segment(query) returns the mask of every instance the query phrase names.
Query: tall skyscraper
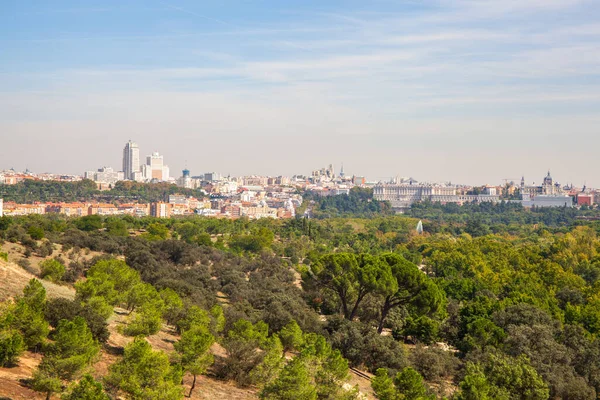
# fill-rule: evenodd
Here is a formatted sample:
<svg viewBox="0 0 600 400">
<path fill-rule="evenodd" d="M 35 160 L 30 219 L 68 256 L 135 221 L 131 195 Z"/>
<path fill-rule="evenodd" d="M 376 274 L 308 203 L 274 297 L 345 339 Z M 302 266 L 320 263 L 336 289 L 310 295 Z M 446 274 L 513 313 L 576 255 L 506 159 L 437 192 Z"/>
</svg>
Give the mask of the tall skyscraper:
<svg viewBox="0 0 600 400">
<path fill-rule="evenodd" d="M 135 180 L 135 174 L 140 171 L 139 154 L 139 149 L 138 144 L 129 140 L 125 147 L 123 151 L 123 166 L 124 178 L 127 180 Z"/>
</svg>

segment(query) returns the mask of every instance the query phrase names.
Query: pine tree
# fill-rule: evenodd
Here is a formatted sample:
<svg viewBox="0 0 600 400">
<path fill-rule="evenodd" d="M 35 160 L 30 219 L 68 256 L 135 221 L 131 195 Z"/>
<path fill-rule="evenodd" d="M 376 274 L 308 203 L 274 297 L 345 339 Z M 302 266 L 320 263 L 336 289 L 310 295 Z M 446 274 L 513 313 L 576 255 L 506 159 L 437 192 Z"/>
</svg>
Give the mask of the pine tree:
<svg viewBox="0 0 600 400">
<path fill-rule="evenodd" d="M 260 394 L 261 399 L 272 400 L 313 400 L 317 399 L 317 391 L 312 383 L 310 374 L 305 364 L 301 358 L 297 357 L 290 362 L 281 372 L 277 378 L 270 384 L 266 386 Z"/>
<path fill-rule="evenodd" d="M 62 380 L 71 380 L 86 366 L 90 365 L 99 351 L 99 345 L 93 338 L 92 334 L 84 319 L 80 317 L 75 317 L 73 321 L 61 320 L 53 336 L 54 342 L 49 346 L 46 354 L 33 376 L 32 385 L 33 389 L 40 392 L 45 392 L 48 400 L 53 392 L 59 392 L 62 388 Z"/>
<path fill-rule="evenodd" d="M 69 387 L 68 392 L 61 397 L 62 400 L 111 400 L 104 391 L 101 383 L 96 381 L 90 374 L 85 374 L 79 382 L 73 384 Z"/>
<path fill-rule="evenodd" d="M 149 343 L 142 337 L 138 337 L 131 343 L 125 347 L 124 356 L 121 360 L 110 367 L 109 374 L 105 379 L 105 383 L 115 389 L 125 392 L 129 398 L 138 399 L 178 400 L 182 398 L 182 389 L 181 385 L 182 373 L 181 368 L 171 366 L 167 355 L 159 351 L 153 351 Z"/>
<path fill-rule="evenodd" d="M 295 320 L 293 320 L 290 322 L 280 330 L 279 335 L 280 338 L 285 350 L 287 351 L 294 350 L 298 350 L 302 346 L 303 342 L 303 333 L 300 327 Z"/>
<path fill-rule="evenodd" d="M 214 337 L 209 332 L 207 327 L 196 326 L 182 333 L 180 340 L 173 345 L 181 358 L 181 365 L 184 372 L 188 372 L 192 374 L 193 380 L 188 397 L 192 397 L 191 396 L 196 384 L 197 375 L 205 373 L 207 369 L 214 361 L 213 355 L 210 351 L 210 347 L 214 342 Z"/>
</svg>

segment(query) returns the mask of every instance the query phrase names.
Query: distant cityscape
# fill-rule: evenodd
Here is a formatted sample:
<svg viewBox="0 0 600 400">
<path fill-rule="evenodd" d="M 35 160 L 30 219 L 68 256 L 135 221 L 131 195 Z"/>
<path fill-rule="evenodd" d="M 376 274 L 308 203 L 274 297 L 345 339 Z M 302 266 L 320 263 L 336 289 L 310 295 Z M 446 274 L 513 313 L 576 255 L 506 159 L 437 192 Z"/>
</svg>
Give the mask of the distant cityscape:
<svg viewBox="0 0 600 400">
<path fill-rule="evenodd" d="M 145 163 L 141 163 L 139 145 L 130 140 L 123 147 L 122 169 L 118 171 L 107 166 L 85 172 L 81 175 L 37 174 L 30 171 L 19 172 L 12 170 L 0 171 L 0 185 L 14 185 L 27 180 L 74 182 L 86 179 L 94 182 L 99 191 L 110 191 L 120 182 L 155 183 L 167 183 L 199 192 L 197 196 L 171 195 L 160 202 L 143 204 L 130 202 L 102 203 L 66 203 L 59 201 L 48 203 L 19 204 L 14 202 L 3 202 L 0 189 L 0 215 L 17 215 L 57 213 L 69 216 L 102 215 L 123 215 L 165 217 L 184 215 L 200 215 L 225 218 L 292 218 L 303 202 L 301 193 L 308 192 L 321 196 L 348 195 L 353 187 L 371 188 L 375 200 L 389 202 L 396 212 L 405 212 L 415 203 L 424 201 L 459 204 L 509 201 L 521 203 L 525 207 L 570 207 L 593 206 L 598 192 L 591 188 L 560 184 L 553 179 L 549 171 L 540 185 L 528 184 L 523 176 L 519 183 L 506 180 L 504 184 L 475 186 L 420 182 L 411 177 L 396 177 L 386 181 L 368 181 L 365 176 L 346 175 L 342 164 L 338 174 L 332 164 L 313 171 L 308 175 L 280 176 L 260 176 L 254 175 L 234 177 L 211 172 L 194 175 L 186 168 L 177 179 L 172 177 L 162 155 L 157 150 L 146 156 Z"/>
</svg>

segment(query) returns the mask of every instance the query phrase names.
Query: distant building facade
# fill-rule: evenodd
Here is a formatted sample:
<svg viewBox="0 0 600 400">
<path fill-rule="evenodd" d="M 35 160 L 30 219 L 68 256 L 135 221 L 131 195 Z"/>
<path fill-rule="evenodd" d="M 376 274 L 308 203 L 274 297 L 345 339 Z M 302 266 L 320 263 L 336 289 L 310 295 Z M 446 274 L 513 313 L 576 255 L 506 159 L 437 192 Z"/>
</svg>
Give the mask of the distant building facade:
<svg viewBox="0 0 600 400">
<path fill-rule="evenodd" d="M 525 185 L 525 178 L 522 176 L 520 189 L 521 195 L 523 200 L 531 199 L 538 195 L 549 196 L 564 195 L 564 192 L 559 183 L 554 181 L 551 175 L 549 170 L 547 176 L 543 179 L 543 183 L 538 186 L 533 185 L 529 186 Z"/>
<path fill-rule="evenodd" d="M 109 185 L 113 185 L 117 182 L 125 179 L 125 173 L 120 171 L 119 172 L 115 171 L 110 167 L 103 167 L 95 171 L 89 171 L 84 174 L 84 178 L 87 179 L 93 180 L 94 182 L 107 184 Z"/>
<path fill-rule="evenodd" d="M 549 170 L 547 176 L 543 179 L 542 184 L 538 186 L 534 185 L 529 186 L 525 185 L 525 181 L 524 176 L 521 180 L 520 190 L 521 194 L 521 202 L 523 206 L 527 208 L 536 207 L 573 207 L 573 197 L 567 195 L 559 183 L 554 181 Z"/>
<path fill-rule="evenodd" d="M 522 205 L 527 208 L 536 207 L 565 207 L 569 208 L 573 207 L 573 197 L 566 195 L 539 195 L 522 201 Z"/>
<path fill-rule="evenodd" d="M 156 203 L 151 203 L 150 206 L 150 216 L 158 218 L 169 218 L 171 215 L 171 211 L 172 205 L 168 203 L 162 202 L 158 202 Z"/>
<path fill-rule="evenodd" d="M 500 197 L 496 194 L 480 194 L 476 195 L 458 194 L 456 186 L 446 185 L 421 184 L 412 179 L 405 181 L 393 181 L 389 183 L 379 183 L 373 187 L 373 198 L 379 201 L 388 201 L 396 211 L 403 211 L 409 209 L 413 203 L 425 201 L 438 202 L 443 204 L 448 203 L 456 203 L 461 204 L 473 202 L 500 202 Z"/>
<path fill-rule="evenodd" d="M 141 170 L 141 179 L 147 181 L 157 180 L 158 181 L 169 181 L 169 167 L 164 164 L 164 160 L 162 155 L 157 152 L 153 152 L 152 154 L 146 157 L 146 163 L 142 165 Z"/>
</svg>

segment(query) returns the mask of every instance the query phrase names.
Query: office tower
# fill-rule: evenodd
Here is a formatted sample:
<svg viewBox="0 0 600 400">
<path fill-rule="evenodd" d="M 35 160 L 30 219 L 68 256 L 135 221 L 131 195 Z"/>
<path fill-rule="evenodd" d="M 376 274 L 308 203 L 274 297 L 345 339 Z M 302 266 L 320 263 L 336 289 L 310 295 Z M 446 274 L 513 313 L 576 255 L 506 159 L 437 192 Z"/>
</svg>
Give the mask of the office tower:
<svg viewBox="0 0 600 400">
<path fill-rule="evenodd" d="M 152 155 L 146 156 L 146 163 L 142 167 L 142 172 L 141 174 L 145 180 L 151 181 L 152 180 L 165 181 L 169 181 L 169 167 L 166 165 L 164 165 L 163 156 L 157 152 L 153 152 Z"/>
<path fill-rule="evenodd" d="M 140 168 L 139 157 L 139 149 L 138 144 L 129 140 L 125 147 L 123 151 L 123 166 L 124 178 L 127 180 L 135 180 L 136 176 L 134 175 L 139 172 Z"/>
</svg>

